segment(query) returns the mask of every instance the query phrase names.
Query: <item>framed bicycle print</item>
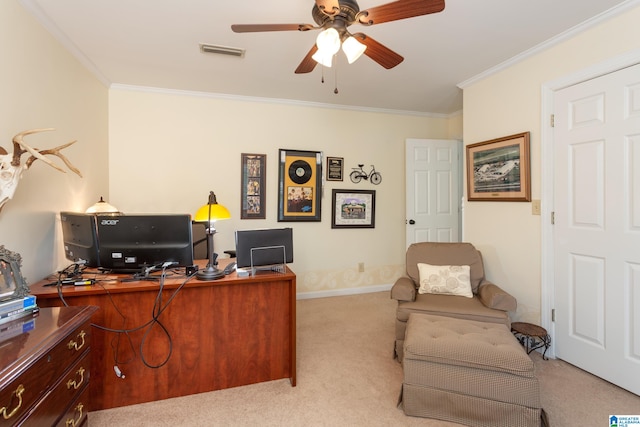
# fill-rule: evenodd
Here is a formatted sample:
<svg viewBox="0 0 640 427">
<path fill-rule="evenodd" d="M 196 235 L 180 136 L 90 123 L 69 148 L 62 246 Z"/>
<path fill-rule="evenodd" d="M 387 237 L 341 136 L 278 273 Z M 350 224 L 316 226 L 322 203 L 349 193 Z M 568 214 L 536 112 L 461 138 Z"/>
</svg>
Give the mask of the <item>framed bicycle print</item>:
<svg viewBox="0 0 640 427">
<path fill-rule="evenodd" d="M 322 172 L 322 152 L 279 149 L 279 189 L 278 212 L 278 221 L 321 221 Z"/>
<path fill-rule="evenodd" d="M 346 190 L 332 189 L 332 228 L 375 228 L 375 190 Z"/>
<path fill-rule="evenodd" d="M 530 136 L 529 131 L 466 146 L 467 178 L 468 201 L 531 201 L 530 177 L 530 149 L 529 142 Z"/>
<path fill-rule="evenodd" d="M 249 154 L 241 153 L 241 169 L 242 173 L 241 192 L 241 219 L 266 219 L 265 211 L 266 205 L 265 197 L 266 185 L 266 154 Z"/>
</svg>

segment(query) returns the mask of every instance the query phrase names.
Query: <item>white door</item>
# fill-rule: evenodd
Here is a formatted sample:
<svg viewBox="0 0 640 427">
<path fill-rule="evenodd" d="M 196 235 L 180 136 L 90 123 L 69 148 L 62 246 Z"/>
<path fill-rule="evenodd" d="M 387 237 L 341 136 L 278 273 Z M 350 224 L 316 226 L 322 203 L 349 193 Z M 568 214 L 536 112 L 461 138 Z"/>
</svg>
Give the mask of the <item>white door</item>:
<svg viewBox="0 0 640 427">
<path fill-rule="evenodd" d="M 640 64 L 556 92 L 554 99 L 555 126 L 554 131 L 554 209 L 555 213 L 554 240 L 555 328 L 556 356 L 635 393 L 640 395 Z"/>
<path fill-rule="evenodd" d="M 461 177 L 460 160 L 461 142 L 454 140 L 407 139 L 405 148 L 406 160 L 405 164 L 406 172 L 406 247 L 415 242 L 457 242 L 460 238 L 460 205 Z"/>
</svg>

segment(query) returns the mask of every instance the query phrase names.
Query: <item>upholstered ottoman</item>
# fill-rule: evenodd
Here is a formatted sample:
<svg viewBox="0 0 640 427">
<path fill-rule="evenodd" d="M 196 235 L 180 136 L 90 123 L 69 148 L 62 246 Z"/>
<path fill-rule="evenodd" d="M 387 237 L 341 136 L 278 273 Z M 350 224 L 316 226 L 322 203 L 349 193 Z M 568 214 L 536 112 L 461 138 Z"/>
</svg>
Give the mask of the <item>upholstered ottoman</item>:
<svg viewBox="0 0 640 427">
<path fill-rule="evenodd" d="M 411 314 L 407 323 L 404 347 L 403 367 L 404 377 L 400 398 L 406 415 L 439 419 L 474 426 L 494 427 L 499 426 L 540 426 L 541 412 L 539 385 L 534 373 L 534 363 L 505 325 L 422 314 Z"/>
</svg>

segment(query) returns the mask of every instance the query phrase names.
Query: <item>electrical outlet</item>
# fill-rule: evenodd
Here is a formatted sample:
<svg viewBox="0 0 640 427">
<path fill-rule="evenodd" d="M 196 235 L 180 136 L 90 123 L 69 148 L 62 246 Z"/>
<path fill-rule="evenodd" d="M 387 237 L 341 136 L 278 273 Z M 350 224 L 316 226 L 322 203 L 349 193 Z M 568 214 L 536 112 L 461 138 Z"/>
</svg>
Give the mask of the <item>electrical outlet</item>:
<svg viewBox="0 0 640 427">
<path fill-rule="evenodd" d="M 360 262 L 359 264 L 358 262 L 358 272 L 363 272 L 365 271 L 364 262 Z"/>
<path fill-rule="evenodd" d="M 532 200 L 532 206 L 531 204 L 532 211 L 532 215 L 541 215 L 541 201 L 536 199 L 534 200 Z"/>
</svg>

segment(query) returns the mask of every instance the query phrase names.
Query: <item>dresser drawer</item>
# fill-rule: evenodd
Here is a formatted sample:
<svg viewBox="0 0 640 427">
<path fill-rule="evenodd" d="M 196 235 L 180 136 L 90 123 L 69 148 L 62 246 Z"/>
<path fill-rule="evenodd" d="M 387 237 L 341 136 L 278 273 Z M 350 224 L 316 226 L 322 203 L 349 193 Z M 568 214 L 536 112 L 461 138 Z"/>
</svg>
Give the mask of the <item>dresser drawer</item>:
<svg viewBox="0 0 640 427">
<path fill-rule="evenodd" d="M 71 367 L 54 387 L 36 406 L 30 413 L 28 419 L 21 425 L 38 427 L 55 425 L 56 421 L 60 418 L 62 411 L 74 401 L 82 393 L 88 388 L 90 372 L 90 356 L 89 351 L 85 351 L 82 357 Z M 88 410 L 87 399 L 84 400 L 84 411 Z"/>
<path fill-rule="evenodd" d="M 88 419 L 87 415 L 89 410 L 88 406 L 89 398 L 89 388 L 85 387 L 84 391 L 74 400 L 66 412 L 55 425 L 58 427 L 77 427 L 86 424 Z"/>
<path fill-rule="evenodd" d="M 0 390 L 0 419 L 0 427 L 11 426 L 33 412 L 37 403 L 51 392 L 52 388 L 77 360 L 88 353 L 91 335 L 91 329 L 90 322 L 88 321 L 75 329 L 51 349 L 36 360 L 31 366 L 27 366 L 22 373 Z M 65 407 L 58 406 L 58 414 Z"/>
</svg>

